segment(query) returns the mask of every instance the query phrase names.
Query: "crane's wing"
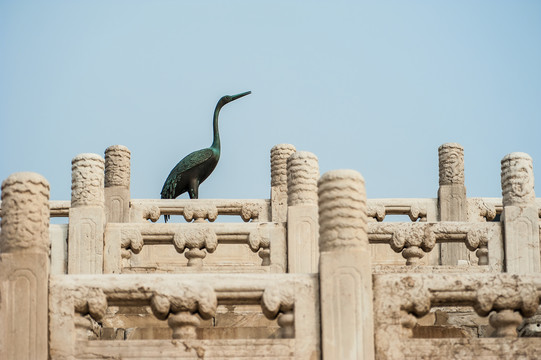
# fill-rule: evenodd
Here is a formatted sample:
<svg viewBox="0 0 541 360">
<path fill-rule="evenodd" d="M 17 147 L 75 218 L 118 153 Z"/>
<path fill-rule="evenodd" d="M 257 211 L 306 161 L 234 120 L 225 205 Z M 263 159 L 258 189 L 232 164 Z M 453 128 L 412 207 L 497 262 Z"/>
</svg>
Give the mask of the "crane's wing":
<svg viewBox="0 0 541 360">
<path fill-rule="evenodd" d="M 191 153 L 184 158 L 173 168 L 164 184 L 161 193 L 161 199 L 172 199 L 181 194 L 177 192 L 176 186 L 180 183 L 184 173 L 202 164 L 213 156 L 213 151 L 209 148 L 199 150 Z"/>
</svg>

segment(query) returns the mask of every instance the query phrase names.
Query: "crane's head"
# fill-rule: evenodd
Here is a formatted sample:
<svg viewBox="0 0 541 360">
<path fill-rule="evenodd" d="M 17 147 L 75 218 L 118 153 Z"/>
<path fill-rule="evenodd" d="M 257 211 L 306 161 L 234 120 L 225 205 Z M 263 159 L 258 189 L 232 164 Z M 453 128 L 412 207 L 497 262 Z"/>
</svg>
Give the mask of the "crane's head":
<svg viewBox="0 0 541 360">
<path fill-rule="evenodd" d="M 222 97 L 218 102 L 217 107 L 221 108 L 223 106 L 230 102 L 245 96 L 251 94 L 251 90 L 247 92 L 242 93 L 235 95 L 227 95 Z"/>
</svg>

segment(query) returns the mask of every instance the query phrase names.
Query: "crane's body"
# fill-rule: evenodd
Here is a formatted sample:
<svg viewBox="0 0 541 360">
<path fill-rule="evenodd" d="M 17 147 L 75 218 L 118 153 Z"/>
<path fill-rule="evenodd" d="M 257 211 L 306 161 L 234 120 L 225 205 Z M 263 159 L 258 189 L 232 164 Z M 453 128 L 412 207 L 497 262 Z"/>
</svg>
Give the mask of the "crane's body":
<svg viewBox="0 0 541 360">
<path fill-rule="evenodd" d="M 191 199 L 197 199 L 199 186 L 212 172 L 215 168 L 219 160 L 221 151 L 218 124 L 218 118 L 221 108 L 228 103 L 251 93 L 251 91 L 232 96 L 228 95 L 222 97 L 218 102 L 214 111 L 213 124 L 213 131 L 214 133 L 212 145 L 208 148 L 202 149 L 191 153 L 182 159 L 172 170 L 166 180 L 162 189 L 161 194 L 161 199 L 173 199 L 187 191 Z M 169 216 L 165 214 L 165 221 L 167 222 Z"/>
</svg>

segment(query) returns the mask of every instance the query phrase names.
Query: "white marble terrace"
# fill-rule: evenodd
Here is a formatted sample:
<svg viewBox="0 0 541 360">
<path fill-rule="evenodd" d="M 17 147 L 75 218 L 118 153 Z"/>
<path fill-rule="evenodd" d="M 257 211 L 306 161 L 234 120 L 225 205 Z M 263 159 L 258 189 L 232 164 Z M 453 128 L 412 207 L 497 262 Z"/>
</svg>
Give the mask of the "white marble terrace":
<svg viewBox="0 0 541 360">
<path fill-rule="evenodd" d="M 467 198 L 464 182 L 464 150 L 458 143 L 447 143 L 439 147 L 439 187 L 437 199 L 367 199 L 363 177 L 355 170 L 333 170 L 320 176 L 317 156 L 283 143 L 271 149 L 271 186 L 269 199 L 183 199 L 169 200 L 130 198 L 130 150 L 117 144 L 106 149 L 104 158 L 96 154 L 81 154 L 72 159 L 72 193 L 70 201 L 49 201 L 49 183 L 36 173 L 15 173 L 2 182 L 0 253 L 0 359 L 333 359 L 490 359 L 541 359 L 541 260 L 540 256 L 541 198 L 535 198 L 532 160 L 526 153 L 511 153 L 501 160 L 502 198 Z M 186 221 L 163 223 L 161 215 L 183 217 Z M 67 217 L 67 225 L 50 224 L 50 217 Z M 389 222 L 391 215 L 407 215 L 411 221 Z M 238 222 L 223 222 L 224 217 L 238 217 Z"/>
</svg>

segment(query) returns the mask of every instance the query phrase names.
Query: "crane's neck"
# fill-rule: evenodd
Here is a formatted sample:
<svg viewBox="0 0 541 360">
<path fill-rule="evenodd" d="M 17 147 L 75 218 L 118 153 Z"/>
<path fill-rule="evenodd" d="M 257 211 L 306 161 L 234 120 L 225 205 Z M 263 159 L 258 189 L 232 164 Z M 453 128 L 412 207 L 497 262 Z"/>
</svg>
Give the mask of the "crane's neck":
<svg viewBox="0 0 541 360">
<path fill-rule="evenodd" d="M 218 151 L 219 154 L 220 150 L 220 138 L 219 134 L 218 121 L 219 113 L 223 105 L 219 103 L 216 106 L 214 113 L 213 122 L 213 142 L 211 146 L 211 148 L 212 148 Z"/>
</svg>

